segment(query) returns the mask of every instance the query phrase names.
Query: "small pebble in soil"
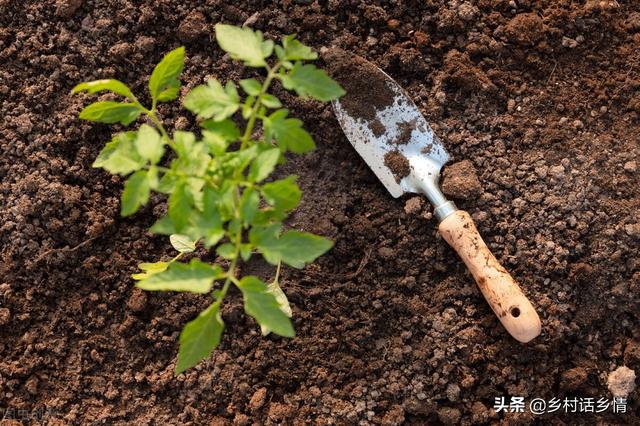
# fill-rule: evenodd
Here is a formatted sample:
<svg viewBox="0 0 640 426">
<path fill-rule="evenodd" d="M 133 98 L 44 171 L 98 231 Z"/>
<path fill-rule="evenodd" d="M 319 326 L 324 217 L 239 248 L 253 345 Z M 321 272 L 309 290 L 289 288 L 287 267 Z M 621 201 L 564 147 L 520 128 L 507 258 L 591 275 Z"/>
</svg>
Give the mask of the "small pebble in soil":
<svg viewBox="0 0 640 426">
<path fill-rule="evenodd" d="M 446 167 L 443 176 L 442 189 L 445 194 L 452 197 L 465 200 L 469 200 L 482 194 L 483 190 L 477 175 L 476 170 L 470 160 L 464 160 Z"/>
<path fill-rule="evenodd" d="M 629 161 L 625 163 L 624 163 L 623 167 L 625 171 L 633 173 L 634 172 L 637 170 L 637 163 L 634 161 Z"/>
<path fill-rule="evenodd" d="M 607 382 L 608 388 L 615 397 L 626 398 L 635 388 L 635 382 L 636 376 L 634 371 L 625 366 L 621 366 L 609 374 Z"/>
</svg>

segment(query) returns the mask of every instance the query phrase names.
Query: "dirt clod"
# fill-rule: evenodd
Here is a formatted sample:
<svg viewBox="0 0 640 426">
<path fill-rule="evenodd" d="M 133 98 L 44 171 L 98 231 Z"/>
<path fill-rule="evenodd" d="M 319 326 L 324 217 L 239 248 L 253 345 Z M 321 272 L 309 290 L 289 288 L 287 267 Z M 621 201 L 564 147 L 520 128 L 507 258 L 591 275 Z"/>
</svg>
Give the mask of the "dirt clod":
<svg viewBox="0 0 640 426">
<path fill-rule="evenodd" d="M 197 40 L 198 38 L 205 37 L 208 31 L 206 19 L 203 14 L 197 11 L 193 11 L 188 14 L 178 27 L 178 36 L 182 42 L 191 42 Z"/>
<path fill-rule="evenodd" d="M 578 390 L 587 382 L 588 374 L 586 370 L 580 367 L 577 367 L 566 371 L 562 373 L 560 385 L 563 390 L 574 391 Z"/>
<path fill-rule="evenodd" d="M 477 175 L 476 170 L 470 160 L 464 160 L 459 162 L 446 166 L 443 173 L 442 188 L 444 194 L 456 198 L 466 200 L 476 197 L 482 194 L 483 190 Z"/>
<path fill-rule="evenodd" d="M 416 214 L 420 213 L 423 207 L 423 198 L 419 196 L 414 197 L 410 198 L 406 201 L 404 208 L 405 213 L 410 214 Z"/>
<path fill-rule="evenodd" d="M 634 371 L 625 366 L 621 366 L 609 374 L 607 381 L 607 385 L 612 394 L 616 397 L 626 398 L 635 388 L 635 383 L 636 375 Z"/>
<path fill-rule="evenodd" d="M 403 154 L 396 150 L 385 153 L 384 159 L 384 164 L 390 169 L 398 183 L 406 176 L 410 174 L 410 165 L 408 160 Z"/>
<path fill-rule="evenodd" d="M 265 387 L 261 387 L 253 394 L 249 402 L 249 408 L 251 411 L 255 411 L 261 408 L 266 402 L 267 390 Z"/>
<path fill-rule="evenodd" d="M 523 45 L 533 45 L 543 38 L 544 34 L 544 25 L 541 17 L 534 13 L 520 13 L 510 20 L 508 24 L 505 27 L 505 35 L 509 41 Z"/>
<path fill-rule="evenodd" d="M 11 316 L 10 311 L 8 308 L 0 308 L 0 326 L 4 326 L 4 325 L 8 324 Z"/>
</svg>

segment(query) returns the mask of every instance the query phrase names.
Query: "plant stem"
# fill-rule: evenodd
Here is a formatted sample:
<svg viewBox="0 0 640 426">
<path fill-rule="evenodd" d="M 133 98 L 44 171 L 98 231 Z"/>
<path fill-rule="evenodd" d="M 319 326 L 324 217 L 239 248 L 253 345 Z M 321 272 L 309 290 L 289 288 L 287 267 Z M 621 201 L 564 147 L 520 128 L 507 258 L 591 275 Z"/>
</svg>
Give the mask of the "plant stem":
<svg viewBox="0 0 640 426">
<path fill-rule="evenodd" d="M 278 71 L 281 66 L 281 62 L 277 62 L 273 67 L 267 67 L 268 73 L 262 85 L 260 92 L 256 97 L 255 103 L 253 105 L 247 126 L 241 140 L 241 149 L 245 147 L 249 140 L 253 131 L 257 117 L 259 108 L 261 105 L 261 99 L 263 95 L 267 94 L 270 85 L 272 81 L 276 76 Z"/>
</svg>

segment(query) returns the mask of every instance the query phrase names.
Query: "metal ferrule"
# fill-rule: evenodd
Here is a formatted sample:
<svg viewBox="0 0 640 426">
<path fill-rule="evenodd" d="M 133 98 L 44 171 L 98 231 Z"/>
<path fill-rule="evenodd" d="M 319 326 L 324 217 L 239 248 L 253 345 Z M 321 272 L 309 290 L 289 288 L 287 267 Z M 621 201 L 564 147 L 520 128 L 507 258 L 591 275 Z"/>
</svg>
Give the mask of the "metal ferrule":
<svg viewBox="0 0 640 426">
<path fill-rule="evenodd" d="M 447 200 L 440 190 L 438 183 L 437 184 L 439 176 L 430 176 L 430 178 L 421 180 L 415 183 L 428 199 L 434 208 L 434 215 L 439 223 L 458 210 L 454 203 L 451 201 Z"/>
</svg>

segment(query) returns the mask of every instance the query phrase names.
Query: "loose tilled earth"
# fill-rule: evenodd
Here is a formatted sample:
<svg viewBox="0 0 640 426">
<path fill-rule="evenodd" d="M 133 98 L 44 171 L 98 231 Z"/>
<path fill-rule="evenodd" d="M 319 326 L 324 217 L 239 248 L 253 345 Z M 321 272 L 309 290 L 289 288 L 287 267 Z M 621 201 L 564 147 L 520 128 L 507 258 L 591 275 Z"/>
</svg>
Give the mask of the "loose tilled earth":
<svg viewBox="0 0 640 426">
<path fill-rule="evenodd" d="M 630 395 L 627 413 L 548 415 L 494 413 L 494 397 L 609 397 L 607 374 L 623 365 L 640 373 L 640 240 L 640 93 L 640 3 L 633 1 L 504 0 L 367 2 L 363 0 L 193 1 L 60 0 L 53 2 L 0 0 L 0 410 L 51 410 L 50 424 L 320 424 L 483 424 L 572 423 L 633 424 L 640 414 L 638 389 Z M 165 206 L 159 195 L 143 211 L 129 219 L 118 218 L 122 181 L 90 166 L 112 129 L 75 118 L 89 97 L 67 94 L 76 82 L 116 76 L 142 94 L 153 65 L 170 49 L 184 43 L 188 50 L 183 92 L 209 78 L 238 79 L 252 74 L 223 55 L 213 40 L 212 27 L 217 22 L 251 25 L 272 38 L 295 32 L 313 48 L 338 46 L 373 61 L 406 88 L 452 154 L 454 162 L 470 160 L 447 174 L 446 191 L 472 214 L 491 249 L 517 279 L 542 316 L 544 334 L 524 347 L 508 336 L 485 303 L 464 266 L 437 233 L 429 208 L 420 197 L 391 198 L 343 136 L 329 106 L 277 93 L 315 136 L 318 151 L 290 161 L 280 173 L 298 173 L 305 197 L 288 225 L 332 237 L 336 248 L 303 271 L 284 269 L 283 285 L 293 306 L 297 338 L 261 337 L 256 323 L 245 315 L 236 291 L 222 312 L 227 326 L 221 346 L 210 359 L 177 378 L 173 376 L 179 331 L 208 301 L 191 294 L 147 294 L 134 290 L 130 276 L 138 263 L 172 255 L 166 239 L 145 232 Z M 175 104 L 160 108 L 170 128 L 195 129 L 194 118 Z M 253 261 L 242 271 L 269 277 L 273 269 Z"/>
</svg>

